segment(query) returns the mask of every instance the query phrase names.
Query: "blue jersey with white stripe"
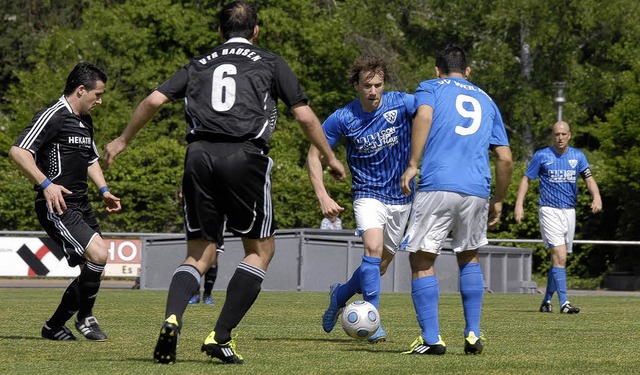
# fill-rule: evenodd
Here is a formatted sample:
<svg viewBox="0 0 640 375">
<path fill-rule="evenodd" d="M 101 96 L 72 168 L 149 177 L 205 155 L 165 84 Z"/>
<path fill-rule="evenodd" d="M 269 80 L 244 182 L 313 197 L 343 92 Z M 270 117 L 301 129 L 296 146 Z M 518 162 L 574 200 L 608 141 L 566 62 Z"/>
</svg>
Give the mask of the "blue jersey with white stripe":
<svg viewBox="0 0 640 375">
<path fill-rule="evenodd" d="M 408 164 L 410 153 L 410 134 L 411 122 L 414 111 L 414 95 L 398 92 L 384 92 L 380 106 L 373 112 L 364 112 L 358 100 L 355 100 L 331 114 L 322 125 L 329 143 L 332 147 L 343 137 L 347 141 L 347 162 L 352 175 L 352 191 L 354 200 L 361 198 L 373 198 L 387 204 L 406 204 L 411 202 L 412 195 L 406 196 L 401 192 L 400 179 Z"/>
<path fill-rule="evenodd" d="M 491 181 L 491 174 L 488 151 L 490 146 L 510 146 L 499 109 L 494 102 L 483 90 L 462 78 L 451 77 L 424 81 L 418 87 L 415 94 L 416 106 L 427 105 L 433 108 L 433 117 L 421 164 L 421 177 L 418 184 L 418 191 L 449 191 L 486 198 L 490 197 Z"/>
<path fill-rule="evenodd" d="M 587 169 L 589 166 L 587 159 L 583 152 L 570 146 L 564 154 L 558 154 L 551 146 L 537 151 L 534 155 L 525 173 L 528 178 L 532 179 L 540 178 L 540 190 L 539 205 L 557 208 L 573 208 L 577 203 L 577 185 L 578 175 Z"/>
</svg>

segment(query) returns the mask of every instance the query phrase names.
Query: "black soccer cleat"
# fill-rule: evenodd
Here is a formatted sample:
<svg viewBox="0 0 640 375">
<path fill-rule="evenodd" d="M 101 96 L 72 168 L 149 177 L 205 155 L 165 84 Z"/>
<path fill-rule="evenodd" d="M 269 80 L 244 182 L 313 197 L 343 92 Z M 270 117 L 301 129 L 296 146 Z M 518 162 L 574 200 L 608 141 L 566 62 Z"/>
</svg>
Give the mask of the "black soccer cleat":
<svg viewBox="0 0 640 375">
<path fill-rule="evenodd" d="M 465 338 L 464 353 L 467 354 L 474 354 L 472 355 L 480 354 L 483 350 L 483 341 L 481 337 L 477 337 L 473 331 L 470 331 L 468 336 Z"/>
<path fill-rule="evenodd" d="M 169 364 L 175 363 L 176 359 L 176 352 L 179 335 L 178 323 L 175 315 L 172 315 L 166 319 L 162 326 L 153 356 L 156 363 Z"/>
<path fill-rule="evenodd" d="M 580 308 L 572 306 L 568 301 L 564 303 L 561 308 L 560 313 L 565 314 L 576 314 L 580 312 Z"/>
<path fill-rule="evenodd" d="M 434 344 L 427 344 L 421 334 L 417 339 L 413 341 L 409 350 L 402 353 L 402 354 L 423 355 L 442 355 L 446 353 L 446 344 L 442 340 L 440 336 L 438 336 L 439 341 Z"/>
<path fill-rule="evenodd" d="M 544 301 L 541 305 L 539 309 L 539 312 L 547 313 L 551 313 L 553 312 L 552 305 L 550 301 Z"/>
<path fill-rule="evenodd" d="M 59 341 L 67 341 L 76 340 L 76 337 L 72 333 L 66 326 L 54 327 L 49 327 L 46 321 L 42 328 L 41 333 L 42 337 L 50 340 Z"/>
<path fill-rule="evenodd" d="M 205 340 L 201 348 L 201 351 L 206 353 L 209 357 L 214 358 L 220 359 L 223 363 L 228 364 L 243 364 L 244 362 L 243 357 L 236 352 L 235 343 L 233 339 L 228 342 L 224 344 L 220 344 L 216 342 L 215 337 L 215 333 L 213 330 Z"/>
<path fill-rule="evenodd" d="M 80 321 L 75 321 L 75 326 L 78 331 L 83 334 L 85 338 L 95 341 L 103 341 L 107 340 L 107 335 L 102 331 L 100 326 L 97 320 L 94 316 L 89 316 Z"/>
</svg>

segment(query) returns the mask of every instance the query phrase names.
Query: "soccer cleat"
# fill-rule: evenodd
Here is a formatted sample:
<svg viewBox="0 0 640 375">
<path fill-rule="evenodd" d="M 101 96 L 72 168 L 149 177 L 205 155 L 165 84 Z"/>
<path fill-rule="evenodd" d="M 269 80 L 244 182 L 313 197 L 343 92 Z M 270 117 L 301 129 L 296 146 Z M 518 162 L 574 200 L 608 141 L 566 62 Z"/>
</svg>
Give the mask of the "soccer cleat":
<svg viewBox="0 0 640 375">
<path fill-rule="evenodd" d="M 153 354 L 155 363 L 172 364 L 176 362 L 176 350 L 179 337 L 179 329 L 177 319 L 175 315 L 172 315 L 166 319 L 162 326 L 158 340 Z"/>
<path fill-rule="evenodd" d="M 553 312 L 552 305 L 550 301 L 544 301 L 541 305 L 539 311 L 540 312 L 551 313 Z"/>
<path fill-rule="evenodd" d="M 200 302 L 200 297 L 199 292 L 198 294 L 194 294 L 191 298 L 188 303 L 191 304 L 196 304 Z"/>
<path fill-rule="evenodd" d="M 214 303 L 213 299 L 211 295 L 203 295 L 203 304 L 208 305 L 213 305 Z"/>
<path fill-rule="evenodd" d="M 220 359 L 223 363 L 228 364 L 243 364 L 244 362 L 243 357 L 236 352 L 235 343 L 233 338 L 225 344 L 220 344 L 216 342 L 215 337 L 215 333 L 216 332 L 212 331 L 202 344 L 201 351 L 206 353 L 209 357 L 214 358 Z"/>
<path fill-rule="evenodd" d="M 332 331 L 342 310 L 338 305 L 336 293 L 338 288 L 341 284 L 339 283 L 335 283 L 330 286 L 329 294 L 330 300 L 329 306 L 323 315 L 322 320 L 322 324 L 324 331 L 328 333 Z"/>
<path fill-rule="evenodd" d="M 430 355 L 442 355 L 446 353 L 446 345 L 441 338 L 439 334 L 438 338 L 438 342 L 434 344 L 427 344 L 424 340 L 421 334 L 411 345 L 410 349 L 402 354 Z"/>
<path fill-rule="evenodd" d="M 383 328 L 382 329 L 382 325 L 379 325 L 378 329 L 376 331 L 372 336 L 367 339 L 369 343 L 374 344 L 386 341 L 387 335 Z"/>
<path fill-rule="evenodd" d="M 78 331 L 83 334 L 85 338 L 95 341 L 103 341 L 107 340 L 107 336 L 101 329 L 96 318 L 93 316 L 89 316 L 80 321 L 75 320 L 75 326 Z"/>
<path fill-rule="evenodd" d="M 565 314 L 576 314 L 580 312 L 580 308 L 572 306 L 568 301 L 564 303 L 561 308 L 560 313 Z"/>
<path fill-rule="evenodd" d="M 47 339 L 57 341 L 61 341 L 76 340 L 76 337 L 72 333 L 66 326 L 54 327 L 49 327 L 45 321 L 45 323 L 42 328 L 41 332 L 41 336 Z"/>
<path fill-rule="evenodd" d="M 465 338 L 465 342 L 464 349 L 465 354 L 472 354 L 476 355 L 481 353 L 483 349 L 483 341 L 482 337 L 477 337 L 473 331 L 470 331 L 468 336 Z"/>
</svg>

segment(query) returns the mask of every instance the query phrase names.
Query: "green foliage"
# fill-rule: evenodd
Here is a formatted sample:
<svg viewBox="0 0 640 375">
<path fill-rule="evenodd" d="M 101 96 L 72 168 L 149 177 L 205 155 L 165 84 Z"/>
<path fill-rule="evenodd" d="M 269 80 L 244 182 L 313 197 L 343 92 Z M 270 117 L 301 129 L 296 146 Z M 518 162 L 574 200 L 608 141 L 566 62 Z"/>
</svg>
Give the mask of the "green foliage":
<svg viewBox="0 0 640 375">
<path fill-rule="evenodd" d="M 637 240 L 640 227 L 639 145 L 640 72 L 640 6 L 635 0 L 613 0 L 605 6 L 594 0 L 508 2 L 483 0 L 392 0 L 384 2 L 357 0 L 257 0 L 261 32 L 255 44 L 280 52 L 300 79 L 320 120 L 355 97 L 344 76 L 354 58 L 363 53 L 382 55 L 390 62 L 391 72 L 386 89 L 413 91 L 420 81 L 434 78 L 434 54 L 450 41 L 466 48 L 472 70 L 470 80 L 484 89 L 500 107 L 510 137 L 516 168 L 500 227 L 490 235 L 501 238 L 540 238 L 537 217 L 537 184 L 532 184 L 527 195 L 524 223 L 515 225 L 512 212 L 517 186 L 533 151 L 549 144 L 549 130 L 556 118 L 554 81 L 567 81 L 564 117 L 572 125 L 573 145 L 586 151 L 603 198 L 604 211 L 596 216 L 589 211 L 590 199 L 582 183 L 577 211 L 578 239 Z M 0 184 L 6 193 L 0 198 L 0 220 L 4 229 L 22 230 L 39 228 L 31 209 L 34 194 L 29 183 L 6 157 L 9 147 L 37 110 L 60 95 L 69 70 L 82 59 L 102 65 L 110 77 L 103 104 L 94 113 L 97 146 L 101 149 L 121 132 L 138 102 L 189 60 L 220 42 L 216 30 L 216 15 L 224 1 L 161 0 L 36 2 L 3 1 L 4 19 L 0 26 Z M 124 213 L 106 217 L 99 201 L 94 201 L 105 231 L 181 231 L 182 217 L 176 192 L 180 185 L 185 126 L 182 102 L 164 106 L 105 175 L 113 191 L 123 199 Z M 305 160 L 308 143 L 283 107 L 272 144 L 274 206 L 279 227 L 316 227 L 321 219 L 318 204 L 306 177 Z M 592 278 L 610 269 L 640 271 L 640 265 L 628 248 L 579 245 L 570 260 L 570 273 Z M 343 224 L 353 228 L 350 182 L 336 182 L 329 175 L 324 181 L 333 197 L 344 207 Z M 535 269 L 546 273 L 548 255 L 541 245 L 521 245 L 534 248 Z M 337 152 L 344 161 L 344 147 L 338 146 Z"/>
</svg>

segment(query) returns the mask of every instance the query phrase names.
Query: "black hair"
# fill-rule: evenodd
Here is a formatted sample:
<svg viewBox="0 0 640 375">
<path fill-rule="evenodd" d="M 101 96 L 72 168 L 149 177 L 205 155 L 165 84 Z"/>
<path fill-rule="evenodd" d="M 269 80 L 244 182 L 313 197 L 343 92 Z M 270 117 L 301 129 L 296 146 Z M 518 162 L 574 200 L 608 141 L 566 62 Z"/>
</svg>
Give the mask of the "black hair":
<svg viewBox="0 0 640 375">
<path fill-rule="evenodd" d="M 97 86 L 97 82 L 101 81 L 106 84 L 107 82 L 107 76 L 103 71 L 93 64 L 86 62 L 79 62 L 68 75 L 63 93 L 65 95 L 69 95 L 73 93 L 76 88 L 82 85 L 89 91 L 93 90 Z"/>
<path fill-rule="evenodd" d="M 444 49 L 439 52 L 436 57 L 436 66 L 439 70 L 441 74 L 448 75 L 452 73 L 456 73 L 465 74 L 467 67 L 467 60 L 465 52 L 461 47 L 454 45 L 447 45 Z"/>
</svg>

